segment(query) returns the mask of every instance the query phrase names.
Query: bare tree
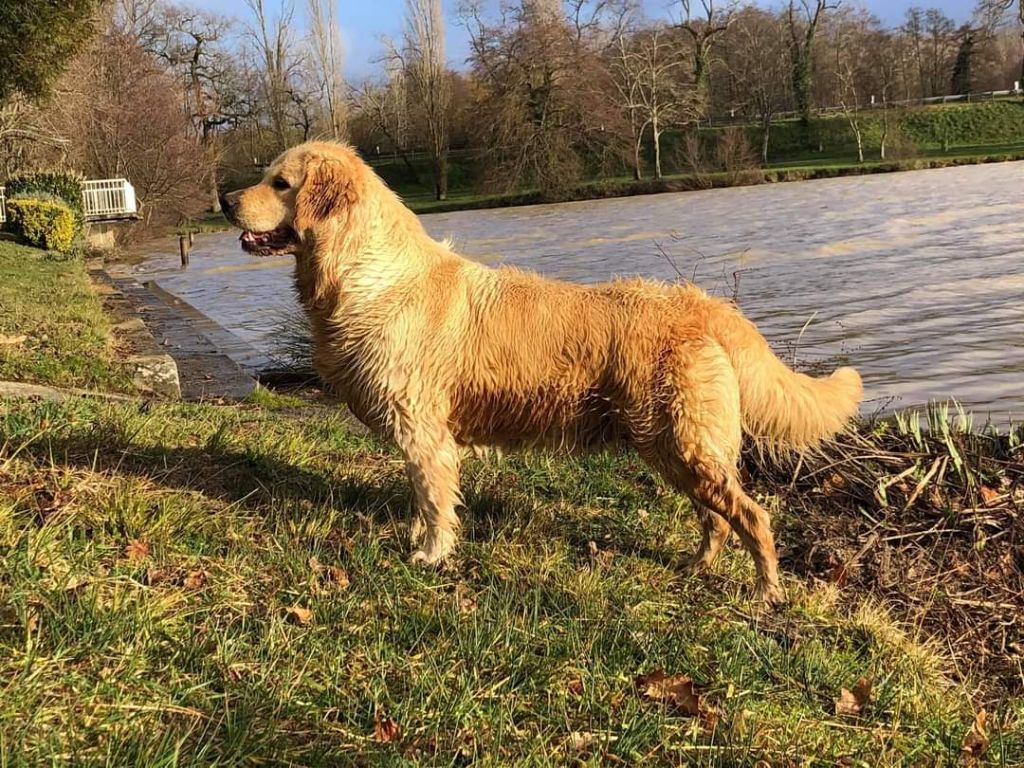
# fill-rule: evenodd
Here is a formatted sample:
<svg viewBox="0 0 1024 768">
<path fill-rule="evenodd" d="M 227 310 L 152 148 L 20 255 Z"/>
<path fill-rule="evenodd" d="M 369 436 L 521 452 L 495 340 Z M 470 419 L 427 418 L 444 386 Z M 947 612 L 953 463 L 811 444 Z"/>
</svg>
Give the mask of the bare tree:
<svg viewBox="0 0 1024 768">
<path fill-rule="evenodd" d="M 436 200 L 446 200 L 448 191 L 449 116 L 452 98 L 451 75 L 448 69 L 445 54 L 445 32 L 440 0 L 406 0 L 406 17 L 402 51 L 392 48 L 392 58 L 401 62 L 411 106 L 417 117 L 430 156 Z"/>
<path fill-rule="evenodd" d="M 293 40 L 289 28 L 294 18 L 294 5 L 292 0 L 282 0 L 277 14 L 272 13 L 264 0 L 244 0 L 254 17 L 250 33 L 255 44 L 260 65 L 264 103 L 269 114 L 277 148 L 282 151 L 288 144 L 288 113 L 290 81 L 297 63 L 294 58 Z"/>
<path fill-rule="evenodd" d="M 622 18 L 618 12 L 601 17 L 613 4 L 597 2 L 579 17 L 553 12 L 549 2 L 500 5 L 496 19 L 485 16 L 478 2 L 469 1 L 462 7 L 463 22 L 470 33 L 472 74 L 477 83 L 478 143 L 487 148 L 485 176 L 495 188 L 532 187 L 556 198 L 581 177 L 588 162 L 610 157 L 621 161 L 627 129 L 617 101 L 603 46 L 618 40 L 609 34 Z"/>
<path fill-rule="evenodd" d="M 792 71 L 792 84 L 798 111 L 805 129 L 809 126 L 813 104 L 814 58 L 814 43 L 822 20 L 826 11 L 838 8 L 841 0 L 800 0 L 801 13 L 797 12 L 795 0 L 790 0 L 787 9 L 787 19 L 790 36 L 790 51 Z"/>
<path fill-rule="evenodd" d="M 313 54 L 312 59 L 325 103 L 330 135 L 336 139 L 342 139 L 347 135 L 345 88 L 343 73 L 343 58 L 341 30 L 337 20 L 336 5 L 335 0 L 307 0 L 307 11 L 309 19 L 311 44 Z"/>
<path fill-rule="evenodd" d="M 999 19 L 1016 6 L 1016 17 L 1021 29 L 1022 50 L 1024 47 L 1024 2 L 1020 0 L 979 0 L 976 13 L 981 16 L 994 20 Z M 1022 52 L 1019 82 L 1024 83 L 1024 52 Z"/>
<path fill-rule="evenodd" d="M 716 9 L 715 0 L 699 0 L 699 8 L 695 8 L 694 0 L 680 0 L 683 16 L 678 28 L 686 32 L 691 39 L 692 47 L 693 78 L 699 107 L 703 115 L 707 108 L 712 48 L 716 39 L 728 30 L 734 18 L 739 0 L 723 0 Z"/>
<path fill-rule="evenodd" d="M 882 162 L 887 159 L 888 149 L 894 126 L 894 111 L 892 101 L 893 92 L 898 84 L 904 59 L 899 52 L 899 41 L 892 35 L 881 30 L 874 37 L 873 44 L 869 53 L 869 66 L 878 73 L 880 89 L 881 127 L 879 149 L 879 157 Z"/>
<path fill-rule="evenodd" d="M 864 48 L 854 36 L 862 31 L 850 25 L 845 25 L 837 33 L 835 41 L 835 50 L 834 73 L 836 80 L 835 88 L 843 114 L 851 128 L 856 142 L 859 163 L 864 163 L 865 157 L 861 111 L 861 95 L 857 86 L 865 70 L 864 55 Z"/>
<path fill-rule="evenodd" d="M 209 197 L 213 211 L 219 210 L 216 166 L 219 160 L 219 149 L 217 145 L 217 130 L 231 121 L 235 97 L 231 92 L 234 58 L 226 47 L 232 23 L 229 19 L 187 5 L 165 4 L 155 6 L 135 1 L 134 7 L 125 11 L 124 21 L 128 29 L 135 29 L 140 46 L 179 75 L 184 83 L 184 107 L 191 129 L 201 142 L 211 163 L 209 178 Z M 139 14 L 140 5 L 147 13 Z"/>
<path fill-rule="evenodd" d="M 654 153 L 654 166 L 655 178 L 662 179 L 661 139 L 665 130 L 694 120 L 699 114 L 695 88 L 683 86 L 680 74 L 681 62 L 677 47 L 666 29 L 655 27 L 635 32 L 628 37 L 621 33 L 612 67 L 622 107 L 628 115 L 633 141 L 634 174 L 638 179 L 642 176 L 641 148 L 645 132 L 650 129 Z"/>
<path fill-rule="evenodd" d="M 786 49 L 785 30 L 779 17 L 775 14 L 751 7 L 742 10 L 737 16 L 732 35 L 734 51 L 730 63 L 731 72 L 740 101 L 745 112 L 756 118 L 761 131 L 760 155 L 762 164 L 768 165 L 772 125 L 777 113 L 786 101 Z"/>
</svg>

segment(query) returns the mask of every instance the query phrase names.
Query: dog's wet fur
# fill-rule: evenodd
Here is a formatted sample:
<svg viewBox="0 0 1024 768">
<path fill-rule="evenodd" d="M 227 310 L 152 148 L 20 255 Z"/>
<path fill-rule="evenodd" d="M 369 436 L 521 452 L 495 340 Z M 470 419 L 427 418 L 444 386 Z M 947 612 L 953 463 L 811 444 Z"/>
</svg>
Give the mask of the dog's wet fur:
<svg viewBox="0 0 1024 768">
<path fill-rule="evenodd" d="M 416 507 L 411 527 L 415 562 L 440 563 L 453 551 L 458 535 L 459 465 L 464 448 L 554 448 L 579 451 L 629 445 L 673 487 L 693 500 L 703 527 L 703 543 L 689 561 L 694 568 L 709 567 L 733 530 L 755 560 L 760 598 L 772 604 L 784 601 L 769 516 L 741 487 L 737 465 L 744 432 L 777 448 L 805 449 L 841 430 L 857 410 L 863 391 L 858 373 L 846 367 L 821 380 L 793 372 L 777 358 L 756 328 L 728 301 L 711 297 L 697 287 L 628 279 L 585 288 L 509 268 L 491 269 L 457 255 L 447 244 L 431 240 L 417 218 L 349 146 L 314 141 L 290 149 L 277 158 L 259 184 L 223 197 L 224 212 L 243 231 L 242 247 L 256 255 L 295 254 L 295 288 L 311 323 L 315 344 L 314 365 L 325 382 L 366 425 L 397 443 L 405 459 Z"/>
</svg>

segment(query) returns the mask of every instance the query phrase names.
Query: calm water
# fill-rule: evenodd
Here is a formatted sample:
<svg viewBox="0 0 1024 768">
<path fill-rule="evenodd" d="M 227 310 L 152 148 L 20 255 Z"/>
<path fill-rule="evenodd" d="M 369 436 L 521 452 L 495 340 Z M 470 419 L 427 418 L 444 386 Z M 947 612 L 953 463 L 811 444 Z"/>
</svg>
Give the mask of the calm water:
<svg viewBox="0 0 1024 768">
<path fill-rule="evenodd" d="M 510 264 L 585 284 L 633 274 L 670 280 L 681 274 L 715 293 L 735 296 L 783 357 L 806 364 L 842 360 L 861 369 L 869 400 L 864 410 L 914 405 L 954 397 L 999 421 L 1024 418 L 1024 162 L 853 178 L 510 209 L 423 216 L 424 223 L 434 237 L 452 237 L 459 252 L 489 264 Z M 239 251 L 236 234 L 199 235 L 189 269 L 178 269 L 176 249 L 150 257 L 133 271 L 176 294 L 243 339 L 266 351 L 273 346 L 276 322 L 296 308 L 290 285 L 291 259 L 255 260 Z"/>
</svg>

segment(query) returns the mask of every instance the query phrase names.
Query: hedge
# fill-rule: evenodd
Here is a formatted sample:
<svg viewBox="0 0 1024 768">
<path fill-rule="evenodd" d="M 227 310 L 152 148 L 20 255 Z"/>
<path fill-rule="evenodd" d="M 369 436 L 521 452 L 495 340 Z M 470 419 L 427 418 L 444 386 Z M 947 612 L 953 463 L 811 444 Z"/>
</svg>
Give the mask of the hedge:
<svg viewBox="0 0 1024 768">
<path fill-rule="evenodd" d="M 67 170 L 50 170 L 46 171 L 25 171 L 12 176 L 4 183 L 7 197 L 42 198 L 53 196 L 63 200 L 75 216 L 76 234 L 83 231 L 85 221 L 83 205 L 83 187 L 84 177 L 76 172 Z"/>
<path fill-rule="evenodd" d="M 21 239 L 30 245 L 66 254 L 71 252 L 77 239 L 78 231 L 75 213 L 62 201 L 24 197 L 7 200 L 6 207 L 9 228 Z"/>
</svg>

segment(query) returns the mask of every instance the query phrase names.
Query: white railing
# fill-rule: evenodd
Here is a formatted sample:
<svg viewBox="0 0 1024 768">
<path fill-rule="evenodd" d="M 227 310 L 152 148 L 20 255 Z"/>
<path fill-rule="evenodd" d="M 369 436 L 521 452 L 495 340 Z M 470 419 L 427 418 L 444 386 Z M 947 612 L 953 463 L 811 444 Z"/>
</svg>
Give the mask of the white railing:
<svg viewBox="0 0 1024 768">
<path fill-rule="evenodd" d="M 134 187 L 124 178 L 89 181 L 84 181 L 82 191 L 85 218 L 94 219 L 128 216 L 134 215 L 137 211 L 137 207 Z"/>
<path fill-rule="evenodd" d="M 109 179 L 83 182 L 82 194 L 84 216 L 88 219 L 96 219 L 130 217 L 137 213 L 137 204 L 134 187 L 125 179 Z M 6 207 L 5 188 L 0 185 L 0 224 L 6 223 Z"/>
</svg>

